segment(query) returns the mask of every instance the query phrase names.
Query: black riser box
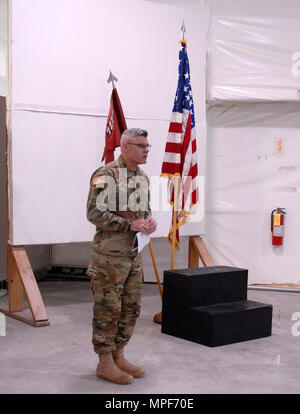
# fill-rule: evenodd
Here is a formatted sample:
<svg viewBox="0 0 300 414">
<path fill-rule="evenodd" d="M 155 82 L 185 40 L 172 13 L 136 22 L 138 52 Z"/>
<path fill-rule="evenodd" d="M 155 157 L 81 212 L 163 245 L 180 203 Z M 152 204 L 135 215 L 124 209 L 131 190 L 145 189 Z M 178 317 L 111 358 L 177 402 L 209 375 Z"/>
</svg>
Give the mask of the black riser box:
<svg viewBox="0 0 300 414">
<path fill-rule="evenodd" d="M 162 316 L 162 333 L 174 336 L 213 347 L 243 341 L 270 336 L 272 323 L 272 306 L 251 301 L 247 301 L 248 270 L 225 266 L 212 266 L 208 267 L 186 269 L 182 269 L 164 272 L 164 282 Z"/>
<path fill-rule="evenodd" d="M 164 272 L 163 289 L 162 322 L 162 332 L 171 335 L 190 340 L 191 336 L 190 309 L 192 307 L 210 305 L 220 303 L 243 300 L 247 299 L 248 270 L 225 266 L 213 266 L 208 267 L 181 269 Z"/>
<path fill-rule="evenodd" d="M 266 337 L 271 335 L 272 319 L 272 306 L 257 302 L 247 300 L 201 307 L 196 307 L 191 309 L 189 314 L 190 336 L 189 340 L 208 346 L 213 347 L 225 345 L 233 343 L 251 340 Z"/>
</svg>

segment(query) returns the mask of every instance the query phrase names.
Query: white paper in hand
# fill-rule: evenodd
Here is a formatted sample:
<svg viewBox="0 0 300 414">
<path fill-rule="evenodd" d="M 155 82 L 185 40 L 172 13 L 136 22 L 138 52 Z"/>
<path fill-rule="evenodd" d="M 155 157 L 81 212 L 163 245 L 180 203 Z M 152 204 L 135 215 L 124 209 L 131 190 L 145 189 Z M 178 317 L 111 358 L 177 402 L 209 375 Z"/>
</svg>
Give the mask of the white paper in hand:
<svg viewBox="0 0 300 414">
<path fill-rule="evenodd" d="M 140 253 L 143 249 L 149 242 L 150 240 L 150 236 L 145 234 L 141 232 L 136 233 L 136 234 L 133 242 L 132 251 L 138 250 L 138 253 Z"/>
</svg>

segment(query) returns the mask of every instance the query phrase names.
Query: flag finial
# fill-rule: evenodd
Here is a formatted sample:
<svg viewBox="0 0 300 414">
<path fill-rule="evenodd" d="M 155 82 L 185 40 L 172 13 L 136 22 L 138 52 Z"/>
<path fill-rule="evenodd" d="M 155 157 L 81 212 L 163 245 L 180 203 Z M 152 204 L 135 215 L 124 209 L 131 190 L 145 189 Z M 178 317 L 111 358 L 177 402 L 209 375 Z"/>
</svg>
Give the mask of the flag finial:
<svg viewBox="0 0 300 414">
<path fill-rule="evenodd" d="M 109 77 L 107 81 L 108 83 L 112 82 L 112 86 L 113 88 L 115 87 L 114 82 L 114 81 L 118 81 L 118 80 L 112 73 L 110 69 L 110 73 Z"/>
<path fill-rule="evenodd" d="M 184 23 L 184 19 L 181 27 L 182 35 L 182 40 L 184 40 L 184 34 L 186 31 L 185 24 Z"/>
</svg>

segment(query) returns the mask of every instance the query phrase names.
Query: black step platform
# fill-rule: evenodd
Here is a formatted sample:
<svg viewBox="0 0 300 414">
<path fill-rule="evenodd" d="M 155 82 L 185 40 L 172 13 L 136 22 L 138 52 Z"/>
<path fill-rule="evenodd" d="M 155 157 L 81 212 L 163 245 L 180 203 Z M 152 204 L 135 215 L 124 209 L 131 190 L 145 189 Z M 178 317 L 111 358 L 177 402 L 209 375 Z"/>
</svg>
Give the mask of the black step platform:
<svg viewBox="0 0 300 414">
<path fill-rule="evenodd" d="M 190 308 L 191 335 L 193 341 L 199 343 L 212 347 L 219 346 L 265 337 L 271 335 L 272 315 L 272 306 L 254 301 L 245 300 L 240 301 Z"/>
<path fill-rule="evenodd" d="M 164 272 L 163 304 L 162 309 L 162 332 L 171 335 L 209 346 L 218 346 L 272 335 L 271 334 L 272 306 L 251 301 L 247 301 L 247 292 L 248 270 L 226 266 L 212 266 L 208 267 L 182 269 Z"/>
</svg>

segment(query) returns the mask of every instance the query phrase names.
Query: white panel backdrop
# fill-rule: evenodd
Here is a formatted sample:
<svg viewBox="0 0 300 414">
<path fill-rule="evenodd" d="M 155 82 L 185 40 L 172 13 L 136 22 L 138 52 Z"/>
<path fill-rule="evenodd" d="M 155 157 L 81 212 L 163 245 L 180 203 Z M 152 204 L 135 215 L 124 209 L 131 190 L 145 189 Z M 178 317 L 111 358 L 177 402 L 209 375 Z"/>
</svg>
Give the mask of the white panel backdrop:
<svg viewBox="0 0 300 414">
<path fill-rule="evenodd" d="M 300 178 L 299 171 L 300 167 L 299 150 L 300 106 L 298 103 L 298 127 L 289 128 L 283 121 L 281 127 L 276 124 L 271 127 L 267 124 L 255 125 L 253 113 L 254 108 L 239 108 L 240 119 L 244 121 L 244 126 L 233 126 L 231 110 L 227 105 L 224 115 L 214 113 L 209 116 L 208 141 L 208 155 L 209 159 L 207 177 L 209 186 L 207 200 L 206 231 L 205 239 L 210 250 L 217 263 L 249 268 L 249 282 L 254 283 L 300 283 L 300 238 Z M 272 246 L 270 233 L 271 229 L 271 211 L 278 207 L 286 208 L 284 244 L 280 247 Z M 283 139 L 283 153 L 277 153 L 277 138 Z M 220 116 L 225 123 L 231 118 L 231 127 L 222 126 Z M 272 104 L 273 115 L 280 109 Z M 215 125 L 210 117 L 218 119 Z M 263 109 L 261 103 L 260 116 Z"/>
<path fill-rule="evenodd" d="M 300 106 L 298 89 L 300 89 L 300 2 L 295 0 L 269 0 L 265 1 L 225 0 L 221 2 L 213 0 L 212 15 L 208 59 L 208 139 L 207 156 L 208 162 L 207 183 L 206 242 L 217 263 L 246 267 L 249 271 L 249 283 L 300 283 L 300 206 L 300 135 Z M 271 211 L 278 207 L 286 207 L 284 245 L 279 247 L 272 246 L 270 233 L 271 221 Z M 277 145 L 278 138 L 283 143 L 281 151 Z"/>
<path fill-rule="evenodd" d="M 90 176 L 99 166 L 104 144 L 104 132 L 111 90 L 107 82 L 110 68 L 119 80 L 117 86 L 128 126 L 143 127 L 149 131 L 149 138 L 153 146 L 148 164 L 144 169 L 152 177 L 159 176 L 174 97 L 177 84 L 179 40 L 181 36 L 180 27 L 184 18 L 187 31 L 188 49 L 197 125 L 200 175 L 205 176 L 205 15 L 201 1 L 178 1 L 170 3 L 139 0 L 43 0 L 12 0 L 12 59 L 11 168 L 11 218 L 10 241 L 14 244 L 66 243 L 92 240 L 95 227 L 86 221 L 85 208 Z M 171 218 L 169 211 L 162 211 L 165 200 L 162 194 L 153 215 L 159 222 L 157 237 L 167 235 Z M 204 219 L 183 226 L 181 234 L 199 234 L 204 232 Z M 204 194 L 198 211 L 198 217 L 202 216 L 204 211 Z M 153 178 L 153 190 L 157 189 L 157 178 Z"/>
<path fill-rule="evenodd" d="M 259 101 L 300 101 L 300 47 L 299 43 L 300 5 L 299 0 L 267 0 L 263 2 L 259 0 L 221 0 L 212 0 L 212 5 L 207 84 L 208 82 L 208 101 L 216 100 Z"/>
</svg>

